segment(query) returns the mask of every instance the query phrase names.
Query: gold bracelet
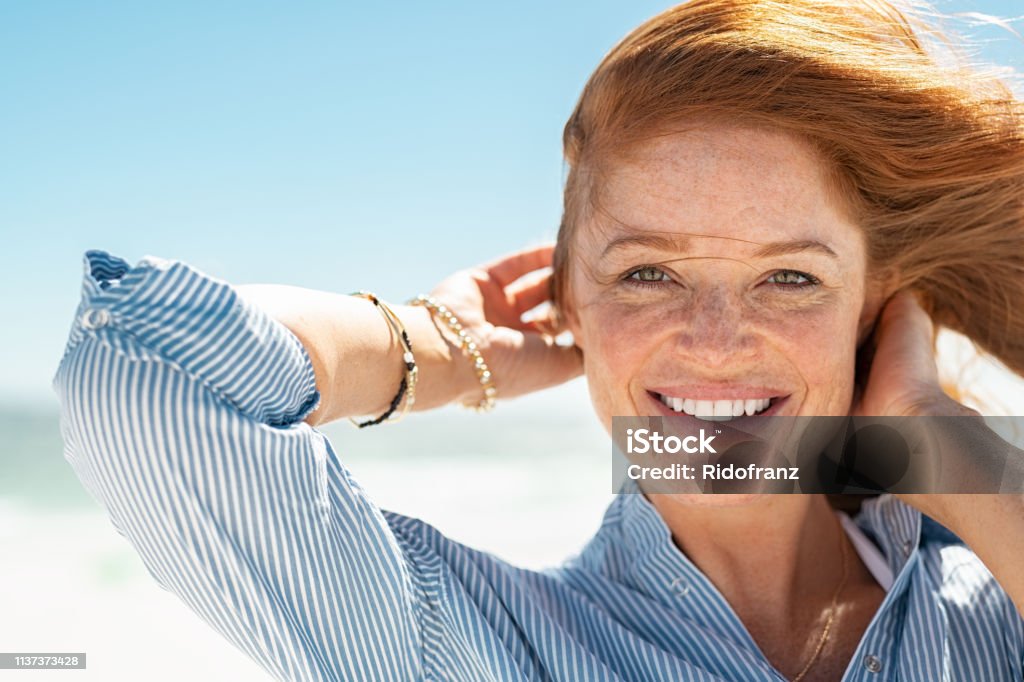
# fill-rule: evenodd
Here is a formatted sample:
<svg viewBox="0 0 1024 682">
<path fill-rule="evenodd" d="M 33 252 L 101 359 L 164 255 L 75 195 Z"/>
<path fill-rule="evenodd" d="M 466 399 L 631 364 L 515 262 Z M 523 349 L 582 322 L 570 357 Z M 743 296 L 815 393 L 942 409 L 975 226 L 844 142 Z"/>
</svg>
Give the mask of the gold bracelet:
<svg viewBox="0 0 1024 682">
<path fill-rule="evenodd" d="M 475 404 L 462 403 L 464 407 L 480 412 L 491 411 L 495 406 L 497 391 L 489 367 L 483 358 L 478 348 L 479 344 L 462 326 L 454 314 L 438 301 L 430 296 L 422 294 L 409 301 L 409 305 L 420 305 L 426 307 L 433 315 L 441 318 L 449 329 L 455 334 L 461 351 L 473 364 L 475 372 L 483 390 L 483 396 L 479 402 Z"/>
<path fill-rule="evenodd" d="M 403 350 L 403 363 L 405 372 L 398 391 L 392 400 L 388 409 L 378 418 L 360 422 L 351 417 L 350 421 L 360 428 L 375 425 L 387 421 L 393 423 L 400 421 L 414 405 L 418 371 L 411 343 L 404 326 L 396 315 L 387 304 L 370 292 L 360 290 L 350 295 L 370 300 L 381 313 L 387 322 L 391 330 L 398 338 Z M 404 398 L 405 402 L 401 411 L 397 417 L 391 418 Z"/>
</svg>

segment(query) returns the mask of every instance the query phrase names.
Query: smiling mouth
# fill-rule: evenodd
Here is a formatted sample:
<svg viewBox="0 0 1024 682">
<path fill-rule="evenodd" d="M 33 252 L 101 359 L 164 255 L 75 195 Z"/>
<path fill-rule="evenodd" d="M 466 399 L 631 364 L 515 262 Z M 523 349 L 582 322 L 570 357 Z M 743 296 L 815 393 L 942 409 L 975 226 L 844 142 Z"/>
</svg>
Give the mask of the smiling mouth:
<svg viewBox="0 0 1024 682">
<path fill-rule="evenodd" d="M 716 400 L 696 399 L 677 396 L 670 396 L 652 392 L 650 394 L 674 412 L 691 416 L 708 421 L 727 421 L 744 417 L 757 416 L 767 412 L 784 396 L 775 396 L 763 398 L 724 399 Z"/>
</svg>

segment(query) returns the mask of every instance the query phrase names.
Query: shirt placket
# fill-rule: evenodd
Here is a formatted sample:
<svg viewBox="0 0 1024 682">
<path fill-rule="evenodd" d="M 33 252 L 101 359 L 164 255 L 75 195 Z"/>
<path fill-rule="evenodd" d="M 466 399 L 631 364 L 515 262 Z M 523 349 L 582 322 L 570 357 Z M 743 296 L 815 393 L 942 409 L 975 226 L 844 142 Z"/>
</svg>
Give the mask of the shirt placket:
<svg viewBox="0 0 1024 682">
<path fill-rule="evenodd" d="M 765 657 L 731 607 L 715 586 L 673 543 L 669 532 L 655 510 L 646 506 L 646 501 L 641 498 L 632 501 L 636 506 L 628 512 L 635 515 L 631 520 L 644 530 L 635 535 L 645 540 L 635 548 L 634 563 L 637 586 L 669 610 L 730 642 L 734 649 L 730 651 L 704 651 L 717 667 L 716 673 L 728 679 L 742 669 L 745 682 L 777 682 L 783 679 Z"/>
<path fill-rule="evenodd" d="M 865 632 L 841 682 L 878 682 L 902 679 L 900 672 L 900 654 L 907 611 L 910 606 L 910 586 L 921 563 L 918 548 L 920 542 L 921 524 L 920 515 L 893 505 L 890 515 L 884 515 L 876 520 L 878 524 L 872 531 L 879 539 L 879 544 L 896 577 L 893 584 Z M 923 652 L 915 652 L 914 657 L 931 653 Z"/>
</svg>

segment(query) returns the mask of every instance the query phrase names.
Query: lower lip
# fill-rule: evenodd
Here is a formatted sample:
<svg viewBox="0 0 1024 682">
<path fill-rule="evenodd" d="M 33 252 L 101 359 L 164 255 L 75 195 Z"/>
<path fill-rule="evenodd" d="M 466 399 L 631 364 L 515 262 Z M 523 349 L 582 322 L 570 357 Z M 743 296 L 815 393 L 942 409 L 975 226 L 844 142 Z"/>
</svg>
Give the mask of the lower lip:
<svg viewBox="0 0 1024 682">
<path fill-rule="evenodd" d="M 789 396 L 780 397 L 774 399 L 768 409 L 763 412 L 749 416 L 745 415 L 738 417 L 734 417 L 727 421 L 710 420 L 702 419 L 684 412 L 676 412 L 663 403 L 657 395 L 648 391 L 648 396 L 653 403 L 660 414 L 667 416 L 687 418 L 694 420 L 694 423 L 706 426 L 710 424 L 722 423 L 731 424 L 740 424 L 745 420 L 758 418 L 768 416 L 777 416 L 787 401 Z"/>
</svg>

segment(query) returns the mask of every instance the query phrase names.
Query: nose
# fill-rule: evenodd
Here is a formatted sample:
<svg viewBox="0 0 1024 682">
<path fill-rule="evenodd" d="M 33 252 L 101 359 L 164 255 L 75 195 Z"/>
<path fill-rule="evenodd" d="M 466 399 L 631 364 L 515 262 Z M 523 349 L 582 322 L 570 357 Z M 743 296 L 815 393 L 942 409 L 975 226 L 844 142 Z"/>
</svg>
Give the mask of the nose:
<svg viewBox="0 0 1024 682">
<path fill-rule="evenodd" d="M 724 368 L 741 361 L 749 361 L 755 355 L 757 348 L 757 338 L 751 327 L 750 313 L 738 297 L 722 289 L 714 289 L 698 293 L 686 300 L 677 312 L 680 325 L 675 342 L 677 351 L 690 361 L 699 363 L 709 368 Z"/>
</svg>

